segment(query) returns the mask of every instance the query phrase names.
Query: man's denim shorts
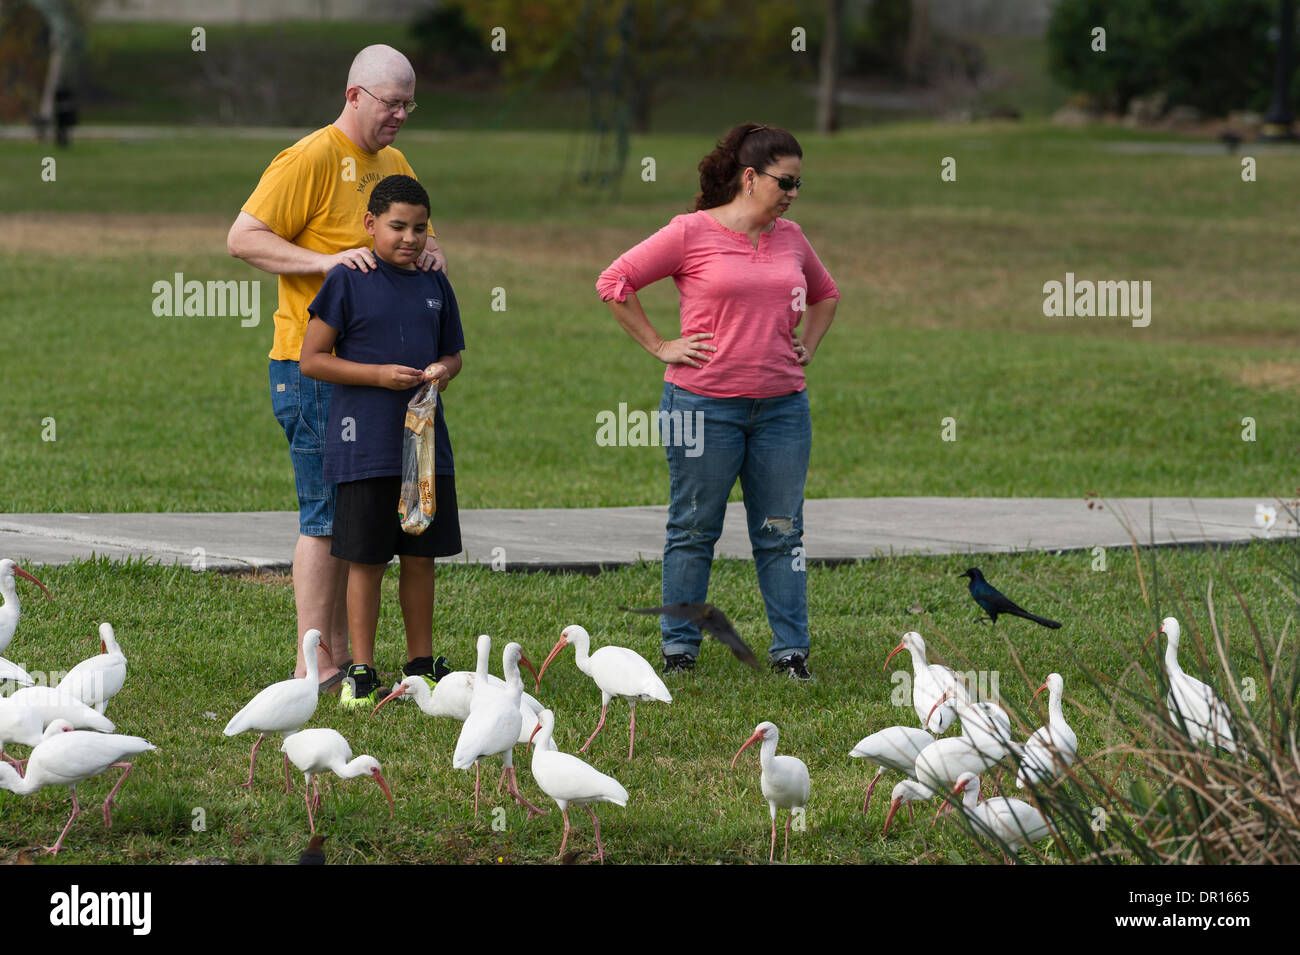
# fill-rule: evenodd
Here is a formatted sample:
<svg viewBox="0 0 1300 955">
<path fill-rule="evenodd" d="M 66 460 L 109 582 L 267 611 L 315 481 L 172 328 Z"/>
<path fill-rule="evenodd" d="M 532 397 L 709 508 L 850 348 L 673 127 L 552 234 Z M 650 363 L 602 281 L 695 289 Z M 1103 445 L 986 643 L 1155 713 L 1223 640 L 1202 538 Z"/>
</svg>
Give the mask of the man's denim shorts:
<svg viewBox="0 0 1300 955">
<path fill-rule="evenodd" d="M 331 384 L 300 375 L 299 362 L 286 360 L 270 360 L 269 365 L 270 390 L 273 412 L 289 440 L 296 487 L 299 502 L 300 534 L 307 536 L 328 536 L 332 535 L 336 485 L 325 483 L 323 476 L 324 437 L 328 425 Z"/>
</svg>

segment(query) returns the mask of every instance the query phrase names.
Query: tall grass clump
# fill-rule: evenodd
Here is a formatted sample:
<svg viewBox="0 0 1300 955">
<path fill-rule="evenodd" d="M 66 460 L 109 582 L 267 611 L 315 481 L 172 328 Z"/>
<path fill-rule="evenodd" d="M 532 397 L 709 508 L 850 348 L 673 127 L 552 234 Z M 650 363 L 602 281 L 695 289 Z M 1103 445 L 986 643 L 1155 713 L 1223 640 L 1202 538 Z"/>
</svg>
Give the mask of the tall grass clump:
<svg viewBox="0 0 1300 955">
<path fill-rule="evenodd" d="M 1121 647 L 1098 627 L 1098 635 L 1130 662 L 1117 673 L 1082 658 L 1076 667 L 1110 705 L 1104 713 L 1077 706 L 1088 718 L 1107 728 L 1108 745 L 1083 755 L 1051 784 L 1030 785 L 1031 797 L 1057 829 L 1051 849 L 1025 851 L 1042 860 L 1057 858 L 1076 863 L 1209 864 L 1300 864 L 1300 748 L 1297 744 L 1297 696 L 1300 689 L 1300 660 L 1294 635 L 1300 602 L 1300 538 L 1292 535 L 1283 540 L 1253 545 L 1267 548 L 1272 580 L 1289 605 L 1280 626 L 1266 608 L 1250 606 L 1215 555 L 1215 579 L 1189 586 L 1168 568 L 1171 562 L 1151 548 L 1148 568 L 1135 541 L 1134 550 L 1143 601 L 1153 620 L 1151 636 L 1142 646 Z M 1231 740 L 1196 741 L 1186 732 L 1183 715 L 1170 700 L 1170 679 L 1164 661 L 1165 639 L 1157 621 L 1175 615 L 1183 630 L 1178 660 L 1184 672 L 1211 686 L 1230 714 Z M 1294 502 L 1282 504 L 1294 524 L 1298 510 Z"/>
</svg>

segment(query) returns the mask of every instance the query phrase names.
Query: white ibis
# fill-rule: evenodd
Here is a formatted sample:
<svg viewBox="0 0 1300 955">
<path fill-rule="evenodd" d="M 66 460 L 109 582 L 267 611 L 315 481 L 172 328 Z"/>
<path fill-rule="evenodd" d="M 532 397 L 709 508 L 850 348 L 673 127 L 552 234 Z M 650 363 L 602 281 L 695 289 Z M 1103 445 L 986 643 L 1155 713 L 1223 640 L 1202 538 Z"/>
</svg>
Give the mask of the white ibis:
<svg viewBox="0 0 1300 955">
<path fill-rule="evenodd" d="M 907 650 L 911 657 L 914 673 L 912 688 L 912 696 L 914 708 L 923 728 L 936 735 L 942 735 L 953 722 L 955 699 L 966 699 L 966 689 L 960 678 L 950 667 L 927 663 L 925 642 L 918 632 L 911 631 L 904 634 L 900 642 L 890 653 L 883 668 L 887 669 L 890 660 L 900 651 Z M 953 702 L 938 706 L 945 693 L 951 689 L 954 693 Z"/>
<path fill-rule="evenodd" d="M 614 697 L 622 697 L 628 701 L 630 712 L 629 747 L 629 759 L 632 759 L 635 736 L 635 706 L 638 701 L 651 700 L 672 703 L 672 696 L 650 663 L 630 649 L 613 645 L 602 647 L 590 654 L 590 634 L 580 625 L 570 625 L 563 630 L 559 640 L 546 659 L 537 678 L 537 685 L 540 690 L 541 679 L 550 663 L 566 645 L 573 644 L 577 668 L 593 679 L 602 692 L 602 710 L 598 725 L 579 752 L 584 752 L 603 727 L 609 704 Z"/>
<path fill-rule="evenodd" d="M 862 812 L 866 814 L 872 793 L 879 778 L 887 768 L 904 774 L 910 777 L 913 773 L 917 757 L 927 746 L 934 742 L 934 737 L 922 729 L 900 726 L 892 726 L 872 734 L 860 740 L 849 755 L 856 758 L 864 758 L 880 766 L 866 790 Z"/>
<path fill-rule="evenodd" d="M 115 637 L 114 629 L 110 623 L 104 621 L 99 628 L 101 653 L 91 657 L 74 666 L 57 686 L 58 691 L 66 693 L 94 708 L 99 713 L 103 714 L 107 702 L 121 690 L 126 678 L 127 661 Z"/>
<path fill-rule="evenodd" d="M 522 719 L 520 708 L 523 690 L 519 667 L 521 661 L 533 670 L 518 643 L 508 643 L 502 653 L 506 687 L 502 689 L 492 686 L 487 679 L 487 660 L 490 649 L 490 637 L 485 634 L 478 637 L 478 666 L 469 715 L 464 722 L 453 756 L 453 768 L 467 770 L 473 765 L 476 773 L 474 811 L 477 815 L 480 780 L 479 760 L 485 756 L 502 754 L 507 778 L 507 789 L 517 802 L 528 810 L 529 818 L 543 812 L 524 799 L 519 791 L 512 760 L 512 751 L 520 734 Z"/>
<path fill-rule="evenodd" d="M 15 575 L 20 576 L 37 584 L 52 602 L 53 599 L 45 585 L 10 559 L 0 560 L 0 594 L 4 599 L 4 604 L 0 608 L 0 655 L 4 652 L 13 638 L 21 612 L 16 586 Z"/>
<path fill-rule="evenodd" d="M 892 820 L 898 809 L 903 805 L 918 801 L 927 801 L 938 795 L 926 785 L 910 779 L 898 783 L 894 788 L 891 794 L 891 803 L 882 832 L 882 838 L 886 837 Z M 912 810 L 909 804 L 909 815 Z"/>
<path fill-rule="evenodd" d="M 391 700 L 408 698 L 414 701 L 422 712 L 432 717 L 447 717 L 463 723 L 469 714 L 470 702 L 476 677 L 474 672 L 458 671 L 445 675 L 431 691 L 423 677 L 415 676 L 407 677 L 395 686 L 390 694 L 377 704 L 371 715 Z M 522 722 L 527 724 L 521 731 L 517 743 L 526 743 L 542 707 L 534 697 L 526 692 L 522 694 L 520 706 Z M 505 689 L 505 682 L 489 673 L 488 684 L 499 689 Z"/>
<path fill-rule="evenodd" d="M 947 793 L 963 773 L 982 773 L 998 761 L 995 755 L 984 752 L 966 737 L 952 737 L 937 740 L 926 748 L 917 758 L 913 775 L 916 780 L 937 793 Z"/>
<path fill-rule="evenodd" d="M 1170 687 L 1166 702 L 1171 717 L 1176 724 L 1181 723 L 1192 740 L 1207 743 L 1235 754 L 1236 748 L 1229 709 L 1209 686 L 1182 670 L 1177 657 L 1181 629 L 1176 618 L 1171 616 L 1163 619 L 1161 628 L 1147 639 L 1144 648 L 1159 634 L 1163 633 L 1167 639 L 1165 661 Z"/>
<path fill-rule="evenodd" d="M 39 710 L 28 705 L 5 698 L 0 698 L 0 756 L 19 767 L 23 761 L 16 760 L 4 753 L 4 746 L 9 743 L 16 743 L 23 746 L 34 747 L 42 740 L 45 722 Z"/>
<path fill-rule="evenodd" d="M 377 782 L 390 804 L 390 819 L 393 813 L 393 798 L 382 773 L 380 764 L 373 756 L 363 755 L 353 758 L 351 748 L 344 737 L 335 730 L 326 728 L 312 728 L 293 733 L 284 739 L 281 750 L 287 757 L 305 776 L 304 798 L 307 806 L 310 833 L 315 835 L 313 808 L 319 808 L 321 801 L 316 775 L 326 771 L 334 772 L 341 780 L 369 776 Z"/>
<path fill-rule="evenodd" d="M 1024 748 L 1011 738 L 1011 722 L 1009 714 L 1001 707 L 990 701 L 971 702 L 963 695 L 949 688 L 935 705 L 936 709 L 950 699 L 962 727 L 962 737 L 968 739 L 984 754 L 998 761 L 1009 755 L 1019 755 Z"/>
<path fill-rule="evenodd" d="M 788 811 L 785 829 L 785 847 L 783 859 L 788 858 L 788 846 L 790 821 L 795 810 L 803 811 L 810 794 L 810 780 L 807 766 L 797 757 L 776 754 L 779 732 L 775 724 L 765 722 L 758 724 L 750 737 L 737 752 L 731 764 L 733 770 L 741 753 L 753 743 L 762 741 L 760 753 L 761 772 L 761 791 L 769 803 L 771 818 L 771 843 L 769 862 L 774 861 L 777 810 L 782 808 Z"/>
<path fill-rule="evenodd" d="M 1026 744 L 1017 777 L 1017 786 L 1022 789 L 1028 782 L 1031 786 L 1047 783 L 1063 773 L 1076 759 L 1078 744 L 1077 736 L 1063 717 L 1062 708 L 1063 679 L 1059 673 L 1051 673 L 1045 682 L 1035 692 L 1035 697 L 1045 689 L 1049 691 L 1049 719 L 1047 724 L 1034 732 Z"/>
<path fill-rule="evenodd" d="M 563 856 L 570 828 L 566 807 L 571 804 L 584 806 L 592 818 L 598 849 L 598 858 L 603 865 L 603 850 L 597 818 L 590 804 L 606 802 L 625 807 L 629 796 L 625 788 L 615 779 L 598 771 L 578 757 L 558 751 L 553 744 L 554 713 L 545 708 L 539 715 L 536 727 L 532 730 L 535 746 L 531 763 L 532 774 L 538 785 L 560 808 L 564 824 L 564 831 L 557 858 Z"/>
<path fill-rule="evenodd" d="M 27 671 L 20 666 L 0 656 L 0 684 L 11 682 L 15 683 L 22 687 L 31 687 L 35 681 Z"/>
<path fill-rule="evenodd" d="M 321 631 L 312 628 L 305 633 L 302 643 L 306 672 L 304 678 L 281 681 L 262 690 L 229 721 L 222 733 L 227 737 L 250 731 L 260 733 L 251 753 L 249 779 L 242 786 L 252 788 L 257 750 L 267 733 L 278 733 L 286 735 L 299 731 L 313 716 L 318 702 L 318 680 L 319 670 L 315 650 L 321 643 Z M 286 793 L 290 792 L 289 759 L 287 753 L 284 757 Z M 328 646 L 322 648 L 332 663 Z"/>
<path fill-rule="evenodd" d="M 112 767 L 124 768 L 124 772 L 105 800 L 103 808 L 106 829 L 111 829 L 111 807 L 115 796 L 131 771 L 132 765 L 126 758 L 156 748 L 140 737 L 72 730 L 66 721 L 56 720 L 48 727 L 44 739 L 31 751 L 25 775 L 20 777 L 13 767 L 0 762 L 0 787 L 22 795 L 30 794 L 50 785 L 68 785 L 73 803 L 73 813 L 53 847 L 43 847 L 52 854 L 57 854 L 67 833 L 80 811 L 75 789 L 79 782 L 97 775 Z"/>
<path fill-rule="evenodd" d="M 35 708 L 41 713 L 47 727 L 56 719 L 66 720 L 76 729 L 85 729 L 108 733 L 114 732 L 115 726 L 111 720 L 67 693 L 62 693 L 56 687 L 32 686 L 15 691 L 8 699 Z"/>
<path fill-rule="evenodd" d="M 1014 852 L 1023 847 L 1041 841 L 1051 835 L 1051 828 L 1039 810 L 1023 800 L 998 796 L 979 802 L 980 779 L 976 773 L 967 772 L 958 777 L 949 797 L 962 793 L 962 808 L 974 831 L 993 839 L 1006 849 Z"/>
</svg>

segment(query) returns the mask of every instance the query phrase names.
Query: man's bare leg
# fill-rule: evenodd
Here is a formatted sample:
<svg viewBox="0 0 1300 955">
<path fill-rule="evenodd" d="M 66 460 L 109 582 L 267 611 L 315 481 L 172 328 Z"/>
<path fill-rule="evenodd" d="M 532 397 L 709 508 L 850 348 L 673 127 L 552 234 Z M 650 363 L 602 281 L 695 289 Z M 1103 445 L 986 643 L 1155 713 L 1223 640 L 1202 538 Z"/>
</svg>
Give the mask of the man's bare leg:
<svg viewBox="0 0 1300 955">
<path fill-rule="evenodd" d="M 295 675 L 301 679 L 306 673 L 301 647 L 302 636 L 308 629 L 319 629 L 325 636 L 336 663 L 332 665 L 322 650 L 317 649 L 321 683 L 337 674 L 351 660 L 346 615 L 346 589 L 347 563 L 330 555 L 331 538 L 300 535 L 294 551 L 293 574 L 298 630 L 295 641 L 298 645 Z"/>
</svg>

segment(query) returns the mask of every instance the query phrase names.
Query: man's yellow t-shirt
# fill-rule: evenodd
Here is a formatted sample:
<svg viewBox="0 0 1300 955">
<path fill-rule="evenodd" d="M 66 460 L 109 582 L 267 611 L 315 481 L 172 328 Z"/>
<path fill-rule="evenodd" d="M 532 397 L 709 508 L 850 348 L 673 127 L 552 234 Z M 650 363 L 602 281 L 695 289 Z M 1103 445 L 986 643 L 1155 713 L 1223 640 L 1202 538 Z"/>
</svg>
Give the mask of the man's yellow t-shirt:
<svg viewBox="0 0 1300 955">
<path fill-rule="evenodd" d="M 310 134 L 277 155 L 242 209 L 270 227 L 277 235 L 303 248 L 328 255 L 373 244 L 362 223 L 372 188 L 381 178 L 396 174 L 415 175 L 402 153 L 390 145 L 373 154 L 361 149 L 333 124 Z M 274 314 L 274 339 L 269 358 L 298 361 L 309 317 L 308 308 L 324 282 L 324 274 L 279 275 L 278 306 Z"/>
</svg>

